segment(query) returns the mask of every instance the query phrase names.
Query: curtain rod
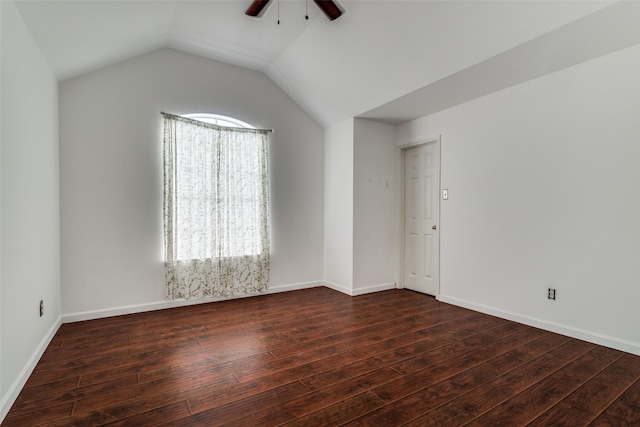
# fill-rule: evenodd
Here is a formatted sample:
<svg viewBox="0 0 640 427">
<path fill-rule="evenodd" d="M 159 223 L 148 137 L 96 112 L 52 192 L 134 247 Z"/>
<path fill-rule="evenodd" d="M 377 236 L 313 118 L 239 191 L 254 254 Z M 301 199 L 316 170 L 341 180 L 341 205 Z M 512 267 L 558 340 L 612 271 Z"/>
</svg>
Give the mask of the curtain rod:
<svg viewBox="0 0 640 427">
<path fill-rule="evenodd" d="M 238 129 L 242 130 L 242 129 L 250 131 L 259 131 L 275 133 L 275 129 L 271 129 L 249 128 L 237 127 L 237 128 L 226 126 L 222 126 L 213 124 L 198 120 L 170 113 L 162 112 L 160 113 L 164 116 L 169 116 L 177 118 L 182 120 L 194 122 L 203 125 L 215 127 L 225 128 Z"/>
</svg>

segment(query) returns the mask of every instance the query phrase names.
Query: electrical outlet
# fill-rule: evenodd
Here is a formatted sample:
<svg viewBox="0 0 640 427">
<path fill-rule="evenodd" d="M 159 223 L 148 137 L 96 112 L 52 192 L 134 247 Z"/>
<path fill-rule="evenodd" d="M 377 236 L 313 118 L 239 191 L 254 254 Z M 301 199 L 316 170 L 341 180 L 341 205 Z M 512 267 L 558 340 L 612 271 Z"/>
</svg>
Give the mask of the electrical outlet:
<svg viewBox="0 0 640 427">
<path fill-rule="evenodd" d="M 44 313 L 44 305 L 43 300 L 40 300 L 39 307 L 39 311 L 40 317 L 42 317 Z"/>
<path fill-rule="evenodd" d="M 548 299 L 553 300 L 557 299 L 556 298 L 556 290 L 551 288 L 548 288 Z"/>
</svg>

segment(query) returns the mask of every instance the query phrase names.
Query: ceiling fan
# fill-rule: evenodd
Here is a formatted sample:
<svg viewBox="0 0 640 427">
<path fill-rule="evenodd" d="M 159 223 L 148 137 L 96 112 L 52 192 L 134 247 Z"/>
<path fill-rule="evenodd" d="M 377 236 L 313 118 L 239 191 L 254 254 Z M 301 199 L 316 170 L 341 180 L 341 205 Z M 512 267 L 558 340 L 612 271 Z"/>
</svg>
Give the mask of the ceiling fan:
<svg viewBox="0 0 640 427">
<path fill-rule="evenodd" d="M 328 19 L 332 21 L 338 18 L 343 14 L 343 10 L 337 3 L 332 0 L 313 0 L 316 5 L 324 12 Z M 245 13 L 249 16 L 256 17 L 261 17 L 271 0 L 254 0 Z"/>
</svg>

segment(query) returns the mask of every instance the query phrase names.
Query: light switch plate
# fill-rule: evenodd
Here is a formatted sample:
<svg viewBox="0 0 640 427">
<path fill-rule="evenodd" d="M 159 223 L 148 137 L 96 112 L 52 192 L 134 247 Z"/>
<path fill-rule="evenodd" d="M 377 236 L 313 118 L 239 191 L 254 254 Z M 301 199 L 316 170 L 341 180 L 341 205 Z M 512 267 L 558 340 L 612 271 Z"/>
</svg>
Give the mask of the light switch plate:
<svg viewBox="0 0 640 427">
<path fill-rule="evenodd" d="M 448 200 L 448 189 L 443 189 L 442 192 L 442 199 L 444 200 Z"/>
</svg>

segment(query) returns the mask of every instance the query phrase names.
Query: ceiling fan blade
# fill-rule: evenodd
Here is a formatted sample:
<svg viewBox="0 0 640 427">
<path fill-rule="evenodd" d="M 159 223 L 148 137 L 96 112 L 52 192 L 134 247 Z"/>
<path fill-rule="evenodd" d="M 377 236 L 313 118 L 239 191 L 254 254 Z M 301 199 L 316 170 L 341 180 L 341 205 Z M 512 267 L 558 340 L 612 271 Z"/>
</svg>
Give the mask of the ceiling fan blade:
<svg viewBox="0 0 640 427">
<path fill-rule="evenodd" d="M 271 0 L 254 0 L 253 2 L 246 11 L 245 14 L 249 16 L 256 17 L 261 17 L 265 10 L 266 10 L 266 6 L 270 3 Z"/>
<path fill-rule="evenodd" d="M 318 6 L 325 14 L 331 21 L 337 19 L 342 15 L 343 11 L 339 5 L 332 0 L 313 0 Z"/>
</svg>

